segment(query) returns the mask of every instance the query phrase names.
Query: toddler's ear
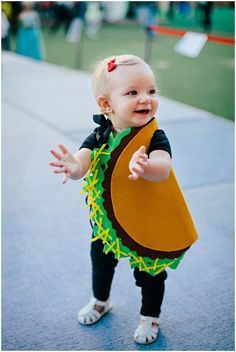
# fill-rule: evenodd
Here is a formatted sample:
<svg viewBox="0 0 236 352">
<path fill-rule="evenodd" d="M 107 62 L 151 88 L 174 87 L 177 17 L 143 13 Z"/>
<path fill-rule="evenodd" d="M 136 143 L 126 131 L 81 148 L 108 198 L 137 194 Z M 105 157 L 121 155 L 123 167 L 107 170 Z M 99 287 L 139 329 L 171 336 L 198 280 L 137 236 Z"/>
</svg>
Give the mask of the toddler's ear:
<svg viewBox="0 0 236 352">
<path fill-rule="evenodd" d="M 102 96 L 99 96 L 97 99 L 97 103 L 101 109 L 104 113 L 109 113 L 113 110 L 112 109 L 109 102 L 106 97 Z"/>
</svg>

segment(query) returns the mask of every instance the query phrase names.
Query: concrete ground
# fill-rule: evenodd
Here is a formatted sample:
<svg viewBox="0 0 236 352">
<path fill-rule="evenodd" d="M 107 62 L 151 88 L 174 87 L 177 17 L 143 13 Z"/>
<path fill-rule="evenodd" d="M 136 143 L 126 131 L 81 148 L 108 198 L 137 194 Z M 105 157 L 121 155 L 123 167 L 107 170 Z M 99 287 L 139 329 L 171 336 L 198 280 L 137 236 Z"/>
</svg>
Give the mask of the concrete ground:
<svg viewBox="0 0 236 352">
<path fill-rule="evenodd" d="M 200 239 L 188 252 L 177 270 L 168 270 L 169 277 L 166 283 L 166 293 L 162 309 L 160 336 L 154 344 L 146 346 L 137 345 L 133 340 L 132 336 L 139 319 L 140 293 L 134 282 L 127 260 L 121 260 L 113 284 L 111 295 L 114 309 L 97 324 L 89 327 L 79 325 L 76 318 L 77 312 L 89 299 L 91 292 L 89 248 L 90 230 L 83 198 L 80 194 L 81 181 L 74 181 L 62 186 L 62 177 L 53 174 L 47 162 L 51 159 L 48 151 L 62 141 L 74 153 L 94 126 L 91 117 L 97 110 L 90 88 L 90 78 L 89 74 L 34 61 L 11 54 L 2 54 L 2 61 L 2 350 L 182 350 L 234 350 L 234 146 L 234 124 L 222 118 L 160 96 L 159 124 L 166 132 L 171 142 L 173 151 L 173 165 L 196 224 Z"/>
</svg>

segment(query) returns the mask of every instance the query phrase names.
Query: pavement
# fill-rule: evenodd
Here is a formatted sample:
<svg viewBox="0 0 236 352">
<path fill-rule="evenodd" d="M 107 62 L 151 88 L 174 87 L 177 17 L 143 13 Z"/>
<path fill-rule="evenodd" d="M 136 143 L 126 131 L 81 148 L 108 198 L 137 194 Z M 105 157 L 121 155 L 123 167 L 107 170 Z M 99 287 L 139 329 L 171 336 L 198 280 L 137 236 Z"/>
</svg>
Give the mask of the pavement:
<svg viewBox="0 0 236 352">
<path fill-rule="evenodd" d="M 190 248 L 177 270 L 169 270 L 165 297 L 162 309 L 159 337 L 154 344 L 146 346 L 136 344 L 132 337 L 139 320 L 140 298 L 140 289 L 135 286 L 133 276 L 127 260 L 121 260 L 117 269 L 111 294 L 114 309 L 97 324 L 88 327 L 79 325 L 77 321 L 77 312 L 88 300 L 91 294 L 91 270 L 89 254 L 89 241 L 91 233 L 83 198 L 80 194 L 81 181 L 71 181 L 62 186 L 62 176 L 53 174 L 47 162 L 51 159 L 48 150 L 62 142 L 74 153 L 94 126 L 91 116 L 98 111 L 91 91 L 89 74 L 38 62 L 5 52 L 2 56 L 2 350 L 97 350 L 167 350 L 171 351 L 210 350 L 234 350 L 234 123 L 205 111 L 176 102 L 161 96 L 158 114 L 160 127 L 164 129 L 170 140 L 173 152 L 173 166 L 199 233 L 199 241 Z"/>
</svg>

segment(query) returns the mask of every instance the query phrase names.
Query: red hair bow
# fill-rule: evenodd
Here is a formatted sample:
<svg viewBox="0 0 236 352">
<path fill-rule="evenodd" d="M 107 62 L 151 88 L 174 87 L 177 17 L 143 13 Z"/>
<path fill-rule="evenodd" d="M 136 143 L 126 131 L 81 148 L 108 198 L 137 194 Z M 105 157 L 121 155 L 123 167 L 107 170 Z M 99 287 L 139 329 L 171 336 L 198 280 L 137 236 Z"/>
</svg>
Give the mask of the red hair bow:
<svg viewBox="0 0 236 352">
<path fill-rule="evenodd" d="M 117 66 L 116 62 L 115 64 L 115 59 L 112 60 L 107 63 L 108 67 L 107 70 L 108 68 L 108 72 L 110 72 L 114 70 Z"/>
</svg>

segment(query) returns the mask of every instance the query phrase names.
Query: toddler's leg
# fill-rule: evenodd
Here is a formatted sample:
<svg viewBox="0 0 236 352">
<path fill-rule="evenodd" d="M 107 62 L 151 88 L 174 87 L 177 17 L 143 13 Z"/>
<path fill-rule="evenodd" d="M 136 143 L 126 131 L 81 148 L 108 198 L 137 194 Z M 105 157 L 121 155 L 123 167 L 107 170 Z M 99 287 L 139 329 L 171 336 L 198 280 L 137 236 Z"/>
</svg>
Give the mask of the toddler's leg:
<svg viewBox="0 0 236 352">
<path fill-rule="evenodd" d="M 167 277 L 167 273 L 168 272 L 164 271 L 157 275 L 153 276 L 143 271 L 139 271 L 136 267 L 134 271 L 134 276 L 136 280 L 136 285 L 141 287 L 142 300 L 142 304 L 140 313 L 144 316 L 159 317 L 161 311 L 161 307 L 164 295 L 165 285 L 165 281 Z"/>
<path fill-rule="evenodd" d="M 136 280 L 136 285 L 141 287 L 142 301 L 141 312 L 141 320 L 139 325 L 135 332 L 134 337 L 135 341 L 142 344 L 147 344 L 151 343 L 155 341 L 157 337 L 159 326 L 159 316 L 161 312 L 161 307 L 164 295 L 165 285 L 165 281 L 167 277 L 167 273 L 168 272 L 164 271 L 157 275 L 153 276 L 145 272 L 139 271 L 136 267 L 134 271 L 134 276 Z"/>
<path fill-rule="evenodd" d="M 92 287 L 94 296 L 86 306 L 79 311 L 78 315 L 78 319 L 81 324 L 88 325 L 96 323 L 103 315 L 109 311 L 112 307 L 109 301 L 110 290 L 115 268 L 118 262 L 114 257 L 113 253 L 104 254 L 103 249 L 103 245 L 101 239 L 91 243 L 92 274 Z"/>
<path fill-rule="evenodd" d="M 109 297 L 111 286 L 112 281 L 116 265 L 117 265 L 118 261 L 114 258 L 114 254 L 110 252 L 106 255 L 103 251 L 103 245 L 101 239 L 91 243 L 91 248 L 92 270 L 92 285 L 94 296 L 97 299 L 101 301 L 106 301 Z"/>
</svg>

